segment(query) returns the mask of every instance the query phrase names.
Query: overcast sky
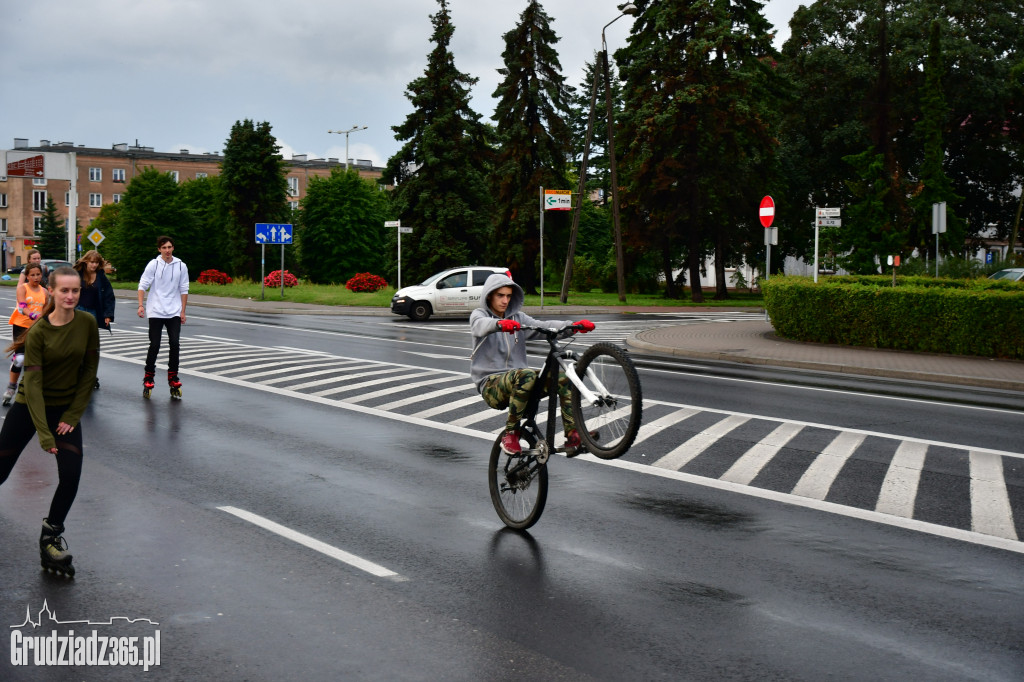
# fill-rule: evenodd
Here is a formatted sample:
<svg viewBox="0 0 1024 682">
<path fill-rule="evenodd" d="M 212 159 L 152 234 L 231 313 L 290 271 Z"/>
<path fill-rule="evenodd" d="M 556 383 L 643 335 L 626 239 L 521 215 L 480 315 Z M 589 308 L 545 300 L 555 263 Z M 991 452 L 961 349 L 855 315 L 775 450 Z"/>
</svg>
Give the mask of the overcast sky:
<svg viewBox="0 0 1024 682">
<path fill-rule="evenodd" d="M 344 159 L 346 137 L 326 132 L 365 124 L 369 129 L 350 134 L 350 156 L 382 165 L 399 148 L 391 127 L 400 124 L 412 109 L 404 94 L 406 84 L 423 73 L 432 28 L 428 17 L 439 9 L 435 0 L 340 1 L 222 0 L 0 0 L 0 93 L 0 148 L 12 148 L 14 138 L 28 138 L 31 146 L 45 139 L 102 148 L 127 141 L 165 151 L 220 152 L 236 120 L 269 121 L 287 160 L 295 153 Z M 480 79 L 473 91 L 473 108 L 487 120 L 492 113 L 505 32 L 512 30 L 526 0 L 449 0 L 455 31 L 451 47 L 457 68 Z M 601 27 L 616 16 L 618 0 L 546 0 L 543 4 L 561 41 L 556 46 L 567 82 L 578 87 L 584 64 L 600 46 Z M 813 0 L 767 0 L 764 13 L 777 30 L 776 46 L 789 36 L 788 22 L 796 8 Z M 631 18 L 620 18 L 606 33 L 612 52 L 625 44 Z"/>
</svg>

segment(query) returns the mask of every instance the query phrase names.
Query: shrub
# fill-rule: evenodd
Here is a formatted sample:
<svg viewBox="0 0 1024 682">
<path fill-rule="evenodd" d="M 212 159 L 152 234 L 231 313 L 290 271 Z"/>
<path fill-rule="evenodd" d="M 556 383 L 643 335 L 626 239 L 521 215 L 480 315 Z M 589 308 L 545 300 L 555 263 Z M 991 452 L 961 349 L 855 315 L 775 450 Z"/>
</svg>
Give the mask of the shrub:
<svg viewBox="0 0 1024 682">
<path fill-rule="evenodd" d="M 225 273 L 214 269 L 210 269 L 201 272 L 197 281 L 200 284 L 219 284 L 223 285 L 232 283 L 232 278 Z"/>
<path fill-rule="evenodd" d="M 361 293 L 372 293 L 385 288 L 387 285 L 386 279 L 368 272 L 367 272 L 365 273 L 358 273 L 348 280 L 345 286 L 350 291 Z"/>
<path fill-rule="evenodd" d="M 281 280 L 281 270 L 275 270 L 265 277 L 263 281 L 264 285 L 270 287 L 280 287 L 282 283 Z M 296 277 L 286 270 L 284 272 L 284 287 L 293 287 L 298 285 L 298 281 Z"/>
</svg>

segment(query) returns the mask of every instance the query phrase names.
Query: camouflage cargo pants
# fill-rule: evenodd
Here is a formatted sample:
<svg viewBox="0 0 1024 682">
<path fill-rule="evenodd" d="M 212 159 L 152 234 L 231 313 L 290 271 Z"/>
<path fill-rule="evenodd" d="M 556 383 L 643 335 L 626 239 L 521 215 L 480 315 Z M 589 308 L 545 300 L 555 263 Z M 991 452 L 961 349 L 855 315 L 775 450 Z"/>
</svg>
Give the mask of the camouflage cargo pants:
<svg viewBox="0 0 1024 682">
<path fill-rule="evenodd" d="M 488 376 L 484 383 L 481 393 L 485 402 L 494 409 L 510 409 L 505 429 L 511 431 L 517 427 L 539 374 L 536 370 L 523 368 Z M 564 431 L 567 435 L 575 426 L 571 411 L 570 384 L 564 372 L 559 372 L 558 389 Z M 545 386 L 545 396 L 547 391 Z"/>
</svg>

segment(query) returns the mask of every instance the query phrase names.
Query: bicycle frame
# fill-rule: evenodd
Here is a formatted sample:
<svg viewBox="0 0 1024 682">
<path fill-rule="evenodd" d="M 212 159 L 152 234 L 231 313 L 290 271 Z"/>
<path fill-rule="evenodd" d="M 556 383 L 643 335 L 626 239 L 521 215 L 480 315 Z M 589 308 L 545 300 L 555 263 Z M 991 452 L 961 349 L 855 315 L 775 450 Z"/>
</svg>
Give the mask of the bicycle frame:
<svg viewBox="0 0 1024 682">
<path fill-rule="evenodd" d="M 570 327 L 554 330 L 540 327 L 524 326 L 523 329 L 540 331 L 550 347 L 543 367 L 525 407 L 522 424 L 520 428 L 522 436 L 530 446 L 529 451 L 537 457 L 540 464 L 546 463 L 550 451 L 563 452 L 564 448 L 553 448 L 555 434 L 558 392 L 558 370 L 562 370 L 579 392 L 583 401 L 596 406 L 606 404 L 614 399 L 591 369 L 587 368 L 587 374 L 601 392 L 601 396 L 596 394 L 587 388 L 575 371 L 575 363 L 579 356 L 576 352 L 559 346 L 559 335 Z M 546 385 L 548 401 L 546 427 L 543 439 L 535 419 L 540 402 L 544 395 Z M 537 451 L 542 440 L 546 443 L 546 451 L 542 453 Z"/>
</svg>

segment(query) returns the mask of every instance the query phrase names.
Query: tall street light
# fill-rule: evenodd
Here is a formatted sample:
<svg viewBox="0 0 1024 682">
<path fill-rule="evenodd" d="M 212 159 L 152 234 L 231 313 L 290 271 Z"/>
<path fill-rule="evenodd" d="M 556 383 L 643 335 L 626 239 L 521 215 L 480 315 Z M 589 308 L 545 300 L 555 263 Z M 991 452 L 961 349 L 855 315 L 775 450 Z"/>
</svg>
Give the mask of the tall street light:
<svg viewBox="0 0 1024 682">
<path fill-rule="evenodd" d="M 628 2 L 618 7 L 621 13 L 603 27 L 601 32 L 602 54 L 602 70 L 605 83 L 610 173 L 613 221 L 615 239 L 617 268 L 617 284 L 619 300 L 625 303 L 624 269 L 618 199 L 617 171 L 614 144 L 614 123 L 605 32 L 610 25 L 624 16 L 637 14 L 639 9 L 633 4 Z M 566 303 L 571 275 L 582 204 L 585 190 L 586 175 L 596 104 L 598 79 L 595 74 L 593 80 L 591 103 L 579 180 L 577 205 L 573 217 L 567 259 L 560 298 L 561 303 Z"/>
<path fill-rule="evenodd" d="M 368 128 L 368 126 L 358 126 L 358 125 L 346 130 L 328 130 L 327 133 L 341 134 L 345 135 L 346 142 L 345 165 L 346 172 L 349 170 L 349 133 L 364 130 Z"/>
</svg>

